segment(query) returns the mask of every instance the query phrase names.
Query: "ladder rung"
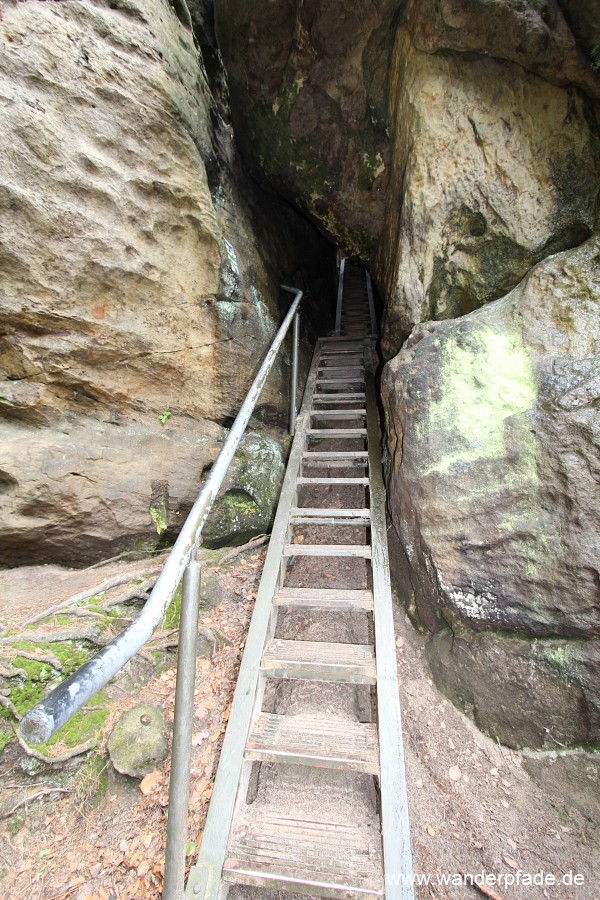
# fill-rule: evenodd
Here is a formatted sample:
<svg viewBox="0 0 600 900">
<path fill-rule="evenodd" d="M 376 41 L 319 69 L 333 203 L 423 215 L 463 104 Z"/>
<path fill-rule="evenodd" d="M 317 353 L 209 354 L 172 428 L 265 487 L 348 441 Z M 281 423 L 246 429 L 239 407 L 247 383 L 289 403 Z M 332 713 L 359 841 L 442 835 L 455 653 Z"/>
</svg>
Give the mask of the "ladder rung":
<svg viewBox="0 0 600 900">
<path fill-rule="evenodd" d="M 311 417 L 316 417 L 324 419 L 329 418 L 341 418 L 366 417 L 366 409 L 362 408 L 357 409 L 341 409 L 343 410 L 336 409 L 332 410 L 318 409 L 313 409 L 310 413 Z"/>
<path fill-rule="evenodd" d="M 353 393 L 341 393 L 327 394 L 325 393 L 313 395 L 313 402 L 353 402 L 364 401 L 366 398 L 364 393 L 357 392 Z"/>
<path fill-rule="evenodd" d="M 287 544 L 284 550 L 284 556 L 288 557 L 299 556 L 342 557 L 354 557 L 367 559 L 371 559 L 371 548 L 369 545 L 353 544 L 346 545 L 342 544 Z"/>
<path fill-rule="evenodd" d="M 367 773 L 375 775 L 379 773 L 377 731 L 375 724 L 365 724 L 339 717 L 319 714 L 279 715 L 261 713 L 249 735 L 245 754 L 247 759 L 279 762 L 287 764 L 306 765 Z"/>
<path fill-rule="evenodd" d="M 321 373 L 327 373 L 343 371 L 346 372 L 354 371 L 363 372 L 365 367 L 362 365 L 338 365 L 336 366 L 330 366 L 320 367 L 318 371 Z"/>
<path fill-rule="evenodd" d="M 347 377 L 338 378 L 334 379 L 325 379 L 323 378 L 317 379 L 316 383 L 317 385 L 326 384 L 339 384 L 364 383 L 364 377 L 347 376 Z"/>
<path fill-rule="evenodd" d="M 367 433 L 367 429 L 363 428 L 347 429 L 341 429 L 335 428 L 324 429 L 310 428 L 306 430 L 306 434 L 310 436 L 327 437 L 366 437 Z"/>
<path fill-rule="evenodd" d="M 369 590 L 300 588 L 284 588 L 275 593 L 274 601 L 277 606 L 296 607 L 315 607 L 329 609 L 356 610 L 369 611 L 373 609 L 373 593 Z"/>
<path fill-rule="evenodd" d="M 295 516 L 290 518 L 290 524 L 295 526 L 304 525 L 327 526 L 333 527 L 341 525 L 339 518 L 331 517 L 321 517 Z M 352 518 L 343 521 L 343 526 L 362 527 L 369 527 L 371 523 L 370 519 L 366 518 Z"/>
<path fill-rule="evenodd" d="M 361 459 L 368 460 L 368 451 L 305 451 L 303 454 L 303 460 L 356 460 Z"/>
<path fill-rule="evenodd" d="M 223 867 L 223 880 L 236 884 L 247 884 L 265 890 L 285 889 L 321 897 L 346 898 L 370 898 L 383 897 L 384 887 L 381 841 L 377 825 L 352 822 L 348 814 L 328 822 L 323 812 L 307 813 L 302 819 L 299 811 L 292 813 L 268 807 L 257 810 L 256 803 L 247 807 L 240 823 L 234 830 Z"/>
<path fill-rule="evenodd" d="M 372 646 L 365 645 L 274 639 L 264 652 L 261 665 L 262 670 L 273 677 L 346 682 L 351 683 L 374 684 L 376 680 L 375 658 Z"/>
<path fill-rule="evenodd" d="M 356 477 L 312 477 L 300 476 L 297 480 L 298 485 L 325 485 L 330 484 L 367 486 L 369 483 L 369 478 L 360 476 Z"/>
<path fill-rule="evenodd" d="M 333 518 L 343 519 L 362 518 L 370 518 L 370 510 L 367 508 L 345 508 L 347 509 L 335 508 L 292 507 L 290 512 L 292 516 L 309 516 Z"/>
</svg>

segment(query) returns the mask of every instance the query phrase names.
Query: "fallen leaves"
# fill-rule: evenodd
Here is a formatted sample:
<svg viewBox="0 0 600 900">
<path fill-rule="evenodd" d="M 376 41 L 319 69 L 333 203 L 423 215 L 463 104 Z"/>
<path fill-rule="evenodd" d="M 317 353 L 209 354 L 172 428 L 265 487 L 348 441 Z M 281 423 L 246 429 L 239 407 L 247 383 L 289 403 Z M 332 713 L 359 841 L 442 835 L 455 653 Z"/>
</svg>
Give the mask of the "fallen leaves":
<svg viewBox="0 0 600 900">
<path fill-rule="evenodd" d="M 161 786 L 164 781 L 164 777 L 162 771 L 157 769 L 151 772 L 142 779 L 139 786 L 141 791 L 144 796 L 147 796 L 157 790 Z"/>
</svg>

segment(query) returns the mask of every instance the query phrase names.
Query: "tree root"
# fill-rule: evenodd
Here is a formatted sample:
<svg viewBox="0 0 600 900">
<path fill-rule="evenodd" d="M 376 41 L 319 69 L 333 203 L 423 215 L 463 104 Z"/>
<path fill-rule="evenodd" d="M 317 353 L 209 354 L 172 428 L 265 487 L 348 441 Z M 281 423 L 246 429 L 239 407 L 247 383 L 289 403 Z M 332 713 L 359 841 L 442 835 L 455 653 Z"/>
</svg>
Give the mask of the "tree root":
<svg viewBox="0 0 600 900">
<path fill-rule="evenodd" d="M 125 583 L 129 583 L 138 577 L 161 573 L 162 563 L 159 565 L 154 565 L 139 574 L 130 572 L 112 576 L 97 584 L 93 587 L 71 597 L 37 615 L 23 623 L 23 627 L 27 627 L 51 616 L 67 607 L 71 606 L 88 599 L 97 594 L 104 593 L 113 588 Z"/>
<path fill-rule="evenodd" d="M 82 628 L 67 628 L 44 631 L 26 631 L 0 639 L 0 645 L 9 645 L 21 642 L 36 644 L 56 643 L 70 641 L 86 641 L 102 647 L 111 637 L 101 635 L 95 627 Z M 32 659 L 40 660 L 40 658 L 32 655 Z M 19 651 L 14 655 L 24 655 Z"/>
<path fill-rule="evenodd" d="M 90 751 L 94 749 L 98 746 L 99 740 L 96 736 L 85 743 L 77 746 L 68 750 L 63 753 L 52 756 L 45 756 L 28 745 L 21 736 L 16 728 L 13 725 L 13 730 L 21 747 L 26 754 L 38 760 L 48 764 L 59 764 L 67 761 L 74 757 Z"/>
<path fill-rule="evenodd" d="M 0 693 L 0 705 L 3 706 L 11 712 L 17 721 L 20 721 L 22 717 L 18 712 L 16 708 L 10 699 L 4 695 Z"/>
<path fill-rule="evenodd" d="M 147 579 L 140 584 L 129 587 L 123 592 L 111 598 L 105 599 L 100 605 L 101 609 L 106 610 L 114 606 L 119 605 L 138 598 L 144 599 L 144 595 L 153 588 L 158 578 L 158 574 Z"/>
<path fill-rule="evenodd" d="M 56 793 L 72 793 L 71 789 L 57 787 L 55 788 L 48 788 L 37 792 L 24 798 L 17 803 L 9 810 L 0 815 L 0 819 L 6 819 L 8 818 L 21 807 L 34 800 Z"/>
<path fill-rule="evenodd" d="M 37 654 L 26 651 L 18 650 L 14 653 L 14 658 L 19 657 L 37 662 L 48 664 L 57 671 L 61 673 L 64 671 L 63 665 L 55 655 L 47 651 L 43 654 Z M 19 673 L 24 670 L 16 669 Z"/>
<path fill-rule="evenodd" d="M 223 555 L 219 560 L 218 565 L 222 565 L 234 558 L 241 553 L 258 547 L 270 541 L 270 535 L 261 535 L 244 544 L 230 550 Z"/>
</svg>

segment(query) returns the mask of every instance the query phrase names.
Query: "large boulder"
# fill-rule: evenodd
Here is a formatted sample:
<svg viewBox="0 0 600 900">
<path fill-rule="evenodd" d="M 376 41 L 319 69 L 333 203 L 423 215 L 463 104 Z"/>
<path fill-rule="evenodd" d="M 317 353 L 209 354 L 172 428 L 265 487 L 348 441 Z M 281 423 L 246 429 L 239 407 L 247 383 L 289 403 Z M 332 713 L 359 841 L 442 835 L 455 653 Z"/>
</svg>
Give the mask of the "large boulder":
<svg viewBox="0 0 600 900">
<path fill-rule="evenodd" d="M 0 564 L 49 561 L 79 564 L 138 545 L 159 543 L 166 528 L 174 532 L 196 496 L 203 470 L 212 463 L 291 298 L 278 290 L 282 279 L 312 274 L 305 259 L 323 257 L 317 233 L 290 210 L 259 195 L 251 183 L 240 189 L 229 126 L 223 123 L 217 143 L 211 121 L 213 103 L 184 4 L 158 0 L 129 0 L 125 3 L 4 3 L 1 20 L 0 119 L 5 154 L 0 179 L 0 255 L 2 307 L 0 328 L 0 425 L 2 429 Z M 287 360 L 281 356 L 260 400 L 257 414 L 282 425 L 286 416 Z M 161 503 L 171 515 L 160 518 Z"/>
<path fill-rule="evenodd" d="M 266 533 L 270 530 L 285 470 L 285 458 L 280 442 L 265 434 L 252 433 L 243 439 L 226 477 L 222 488 L 203 531 L 203 542 L 206 546 L 215 547 L 232 544 L 240 544 L 254 536 Z"/>
<path fill-rule="evenodd" d="M 579 90 L 550 83 L 515 62 L 480 56 L 474 59 L 464 54 L 424 52 L 417 48 L 407 28 L 399 32 L 393 57 L 393 164 L 386 218 L 377 258 L 377 281 L 387 300 L 384 324 L 384 351 L 392 355 L 417 322 L 460 316 L 504 295 L 519 282 L 532 265 L 551 254 L 577 245 L 591 235 L 599 210 L 600 166 L 597 151 L 597 124 L 590 99 Z M 466 47 L 472 46 L 467 29 L 460 32 Z"/>
<path fill-rule="evenodd" d="M 553 736 L 565 743 L 600 740 L 600 686 L 597 675 L 600 573 L 599 449 L 600 445 L 600 237 L 595 236 L 580 247 L 551 257 L 537 265 L 510 294 L 460 319 L 418 326 L 399 354 L 383 370 L 383 398 L 388 426 L 389 508 L 400 543 L 392 557 L 412 614 L 431 631 L 454 635 L 457 640 L 435 639 L 429 654 L 441 687 L 470 710 L 488 731 L 506 740 L 508 719 L 512 718 L 510 744 L 553 745 Z M 559 735 L 546 717 L 549 702 L 543 693 L 561 710 L 571 710 Z"/>
</svg>

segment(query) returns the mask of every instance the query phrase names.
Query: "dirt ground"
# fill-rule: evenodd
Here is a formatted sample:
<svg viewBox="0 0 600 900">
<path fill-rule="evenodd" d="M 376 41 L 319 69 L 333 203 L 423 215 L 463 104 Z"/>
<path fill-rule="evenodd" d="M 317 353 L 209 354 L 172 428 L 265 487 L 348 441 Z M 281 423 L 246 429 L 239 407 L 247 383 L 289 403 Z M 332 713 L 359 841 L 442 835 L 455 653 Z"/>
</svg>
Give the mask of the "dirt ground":
<svg viewBox="0 0 600 900">
<path fill-rule="evenodd" d="M 418 635 L 397 603 L 396 630 L 414 866 L 417 876 L 430 876 L 430 884 L 416 887 L 417 898 L 467 898 L 471 896 L 597 900 L 600 895 L 600 757 L 582 752 L 560 754 L 511 752 L 479 732 L 433 685 L 424 662 L 425 637 Z M 172 721 L 176 669 L 170 665 L 160 674 L 151 674 L 135 692 L 117 682 L 103 740 L 97 750 L 56 767 L 32 759 L 13 740 L 0 755 L 1 796 L 0 801 L 0 895 L 17 900 L 119 900 L 160 897 L 164 855 L 169 763 L 140 781 L 116 774 L 107 758 L 106 741 L 111 727 L 124 710 L 143 703 L 158 704 Z M 189 835 L 190 862 L 199 843 L 246 632 L 265 553 L 250 551 L 224 566 L 209 566 L 205 573 L 214 586 L 219 601 L 203 611 L 201 625 L 207 634 L 219 634 L 211 659 L 198 659 Z M 0 618 L 4 627 L 20 625 L 48 603 L 49 574 L 53 575 L 52 603 L 101 581 L 108 572 L 118 574 L 123 562 L 85 574 L 47 567 L 0 573 Z M 443 878 L 477 876 L 482 873 L 508 876 L 484 894 L 477 886 L 438 883 Z M 524 874 L 546 881 L 546 886 L 509 886 Z M 570 871 L 573 884 L 551 886 L 547 876 L 561 877 Z M 583 876 L 583 885 L 578 887 L 574 876 Z M 59 787 L 63 793 L 45 793 Z"/>
</svg>

